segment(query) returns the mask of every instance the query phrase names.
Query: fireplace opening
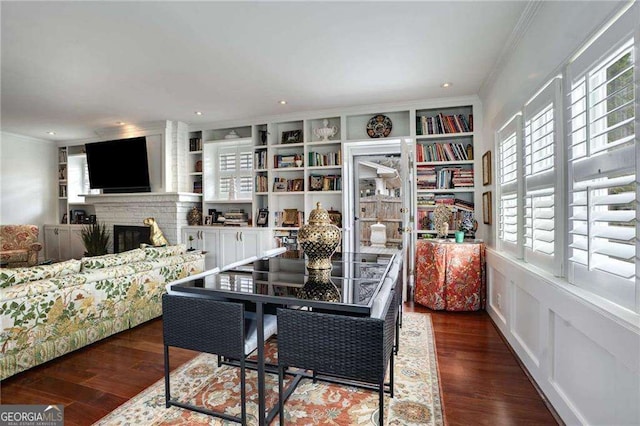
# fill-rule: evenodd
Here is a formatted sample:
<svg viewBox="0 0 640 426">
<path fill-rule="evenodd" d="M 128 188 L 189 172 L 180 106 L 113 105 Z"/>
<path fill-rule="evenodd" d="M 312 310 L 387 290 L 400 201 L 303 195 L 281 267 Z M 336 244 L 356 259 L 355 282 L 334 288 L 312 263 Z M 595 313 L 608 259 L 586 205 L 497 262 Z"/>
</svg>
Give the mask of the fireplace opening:
<svg viewBox="0 0 640 426">
<path fill-rule="evenodd" d="M 114 253 L 118 253 L 134 249 L 139 248 L 141 243 L 150 244 L 150 227 L 146 226 L 136 226 L 114 225 L 113 236 L 114 234 Z"/>
</svg>

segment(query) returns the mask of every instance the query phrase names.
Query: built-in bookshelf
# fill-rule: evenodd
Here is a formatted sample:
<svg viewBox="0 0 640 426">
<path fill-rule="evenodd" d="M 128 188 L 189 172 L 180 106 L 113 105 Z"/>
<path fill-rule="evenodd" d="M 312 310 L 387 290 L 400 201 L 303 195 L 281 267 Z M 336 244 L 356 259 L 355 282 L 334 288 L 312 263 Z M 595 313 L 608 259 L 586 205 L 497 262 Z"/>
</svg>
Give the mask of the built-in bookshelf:
<svg viewBox="0 0 640 426">
<path fill-rule="evenodd" d="M 58 216 L 60 218 L 61 223 L 68 223 L 67 207 L 68 191 L 68 152 L 67 147 L 59 147 L 58 152 Z"/>
<path fill-rule="evenodd" d="M 188 184 L 192 193 L 203 194 L 203 149 L 202 132 L 191 132 L 189 135 L 189 146 L 187 163 L 188 171 Z"/>
<path fill-rule="evenodd" d="M 476 177 L 475 164 L 473 118 L 473 105 L 416 110 L 415 181 L 415 195 L 416 199 L 415 228 L 418 237 L 436 234 L 433 218 L 433 213 L 437 205 L 443 204 L 450 208 L 452 212 L 449 228 L 451 234 L 460 227 L 461 223 L 472 223 L 475 218 L 474 198 Z"/>
</svg>

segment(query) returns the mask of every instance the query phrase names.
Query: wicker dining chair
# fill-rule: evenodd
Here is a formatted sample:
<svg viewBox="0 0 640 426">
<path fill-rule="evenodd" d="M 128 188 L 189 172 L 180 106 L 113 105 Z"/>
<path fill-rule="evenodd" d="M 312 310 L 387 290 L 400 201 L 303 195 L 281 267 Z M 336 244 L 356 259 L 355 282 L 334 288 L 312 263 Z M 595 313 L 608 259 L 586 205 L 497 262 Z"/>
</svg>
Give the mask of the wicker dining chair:
<svg viewBox="0 0 640 426">
<path fill-rule="evenodd" d="M 175 406 L 247 425 L 246 402 L 246 367 L 245 363 L 247 356 L 257 348 L 257 332 L 256 320 L 244 317 L 244 304 L 219 301 L 210 299 L 166 294 L 162 296 L 165 369 L 165 389 L 166 407 Z M 237 417 L 223 412 L 218 412 L 172 399 L 170 389 L 169 347 L 176 347 L 214 354 L 229 359 L 239 361 L 240 371 L 241 416 Z M 264 332 L 265 340 L 277 332 L 277 323 L 274 315 L 264 315 Z"/>
<path fill-rule="evenodd" d="M 278 356 L 280 424 L 284 425 L 284 395 L 283 382 L 285 368 L 295 367 L 313 371 L 314 380 L 319 375 L 334 376 L 371 384 L 379 392 L 379 423 L 383 425 L 384 409 L 385 374 L 389 366 L 389 394 L 393 397 L 394 382 L 393 353 L 395 324 L 398 306 L 395 300 L 395 293 L 389 284 L 383 287 L 381 306 L 371 317 L 357 317 L 300 310 L 279 308 L 277 312 L 278 330 Z"/>
</svg>

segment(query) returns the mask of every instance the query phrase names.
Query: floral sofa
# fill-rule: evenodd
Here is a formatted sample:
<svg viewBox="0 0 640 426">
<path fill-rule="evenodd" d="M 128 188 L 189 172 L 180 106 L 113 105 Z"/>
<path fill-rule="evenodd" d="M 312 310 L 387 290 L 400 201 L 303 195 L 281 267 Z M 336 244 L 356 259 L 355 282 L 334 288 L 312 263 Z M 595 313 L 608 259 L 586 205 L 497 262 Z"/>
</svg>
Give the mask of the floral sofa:
<svg viewBox="0 0 640 426">
<path fill-rule="evenodd" d="M 9 267 L 19 267 L 36 265 L 38 261 L 38 252 L 43 248 L 42 244 L 38 242 L 39 230 L 36 225 L 0 225 L 0 260 Z"/>
<path fill-rule="evenodd" d="M 204 271 L 204 255 L 198 252 L 188 253 L 184 245 L 163 247 L 149 247 L 121 253 L 71 260 L 55 264 L 28 268 L 0 269 L 0 380 L 25 370 L 161 315 L 162 311 L 161 299 L 166 283 Z"/>
</svg>

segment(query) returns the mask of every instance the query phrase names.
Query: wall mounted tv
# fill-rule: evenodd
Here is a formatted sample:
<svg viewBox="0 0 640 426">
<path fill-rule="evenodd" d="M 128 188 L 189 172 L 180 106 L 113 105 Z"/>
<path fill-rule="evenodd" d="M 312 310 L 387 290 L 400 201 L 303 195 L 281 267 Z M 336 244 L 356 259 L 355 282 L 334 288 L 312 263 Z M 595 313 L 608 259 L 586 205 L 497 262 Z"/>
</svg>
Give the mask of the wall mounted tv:
<svg viewBox="0 0 640 426">
<path fill-rule="evenodd" d="M 117 193 L 150 192 L 150 183 L 146 141 L 145 137 L 132 138 L 85 144 L 90 185 L 90 189 L 102 189 L 104 193 Z"/>
</svg>

